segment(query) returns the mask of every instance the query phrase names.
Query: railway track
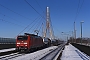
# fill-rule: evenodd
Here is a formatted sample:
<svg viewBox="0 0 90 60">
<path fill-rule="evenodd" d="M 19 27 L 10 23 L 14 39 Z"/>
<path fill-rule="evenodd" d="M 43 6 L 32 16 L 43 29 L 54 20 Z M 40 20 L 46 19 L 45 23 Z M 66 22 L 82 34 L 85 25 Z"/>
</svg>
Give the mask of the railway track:
<svg viewBox="0 0 90 60">
<path fill-rule="evenodd" d="M 31 52 L 27 53 L 21 52 L 14 52 L 10 54 L 10 53 L 6 55 L 5 54 L 2 56 L 0 56 L 0 60 L 13 60 L 11 59 L 15 60 L 17 60 L 15 59 L 19 60 L 23 59 L 28 60 L 26 59 L 31 60 L 29 59 L 34 60 L 32 59 L 36 60 L 34 59 L 39 60 L 37 59 L 42 60 L 52 60 L 58 58 L 59 54 L 62 52 L 62 48 L 63 49 L 65 44 L 61 44 L 60 46 L 55 46 L 44 49 L 43 49 L 39 51 L 38 50 L 36 51 Z"/>
<path fill-rule="evenodd" d="M 0 52 L 0 56 L 8 55 L 9 54 L 18 52 L 16 50 L 12 50 L 12 51 Z"/>
<path fill-rule="evenodd" d="M 15 50 L 11 50 L 13 51 L 1 52 L 0 55 L 0 60 L 12 60 L 12 59 L 23 55 L 32 53 L 36 51 L 37 51 L 39 50 L 34 50 L 29 52 L 23 51 L 20 52 L 19 50 L 19 52 Z"/>
<path fill-rule="evenodd" d="M 20 54 L 22 53 L 16 52 L 18 53 L 13 53 L 8 55 L 0 56 L 0 60 L 9 60 L 13 58 L 18 57 L 24 55 L 24 53 Z"/>
<path fill-rule="evenodd" d="M 61 44 L 63 45 L 58 46 L 58 48 L 56 48 L 56 49 L 52 51 L 48 54 L 41 58 L 40 60 L 56 60 L 61 52 L 62 52 L 62 48 L 63 49 L 65 44 Z"/>
</svg>

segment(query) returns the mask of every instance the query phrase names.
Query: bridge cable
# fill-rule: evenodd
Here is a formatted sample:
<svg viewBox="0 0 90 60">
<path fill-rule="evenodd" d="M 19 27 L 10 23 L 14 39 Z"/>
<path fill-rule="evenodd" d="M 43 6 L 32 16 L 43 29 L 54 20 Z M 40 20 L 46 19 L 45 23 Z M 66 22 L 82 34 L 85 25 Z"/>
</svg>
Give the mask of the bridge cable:
<svg viewBox="0 0 90 60">
<path fill-rule="evenodd" d="M 35 19 L 34 18 L 33 22 L 26 26 L 18 35 L 20 34 L 26 29 L 33 23 L 34 23 L 34 21 L 36 21 L 38 17 Z"/>
<path fill-rule="evenodd" d="M 42 16 L 31 4 L 25 0 L 24 0 L 29 6 L 37 12 L 40 16 L 46 20 L 45 17 Z"/>
<path fill-rule="evenodd" d="M 33 27 L 35 26 L 35 24 L 29 28 L 27 32 Z M 36 23 L 39 22 L 40 23 L 37 19 Z M 40 18 L 39 17 L 39 19 L 40 19 Z"/>
</svg>

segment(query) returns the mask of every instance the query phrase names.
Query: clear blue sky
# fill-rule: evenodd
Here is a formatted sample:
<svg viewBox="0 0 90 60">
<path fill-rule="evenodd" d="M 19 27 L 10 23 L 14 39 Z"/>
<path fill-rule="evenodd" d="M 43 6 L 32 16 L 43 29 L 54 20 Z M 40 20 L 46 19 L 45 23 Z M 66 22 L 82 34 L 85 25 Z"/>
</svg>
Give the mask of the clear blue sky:
<svg viewBox="0 0 90 60">
<path fill-rule="evenodd" d="M 38 17 L 38 19 L 23 32 L 22 31 L 22 35 L 23 33 L 28 31 L 29 28 L 31 28 L 29 32 L 30 33 L 33 29 L 34 31 L 35 26 L 38 26 L 37 30 L 38 29 L 39 29 L 41 25 L 42 22 L 46 22 L 43 20 L 45 19 L 39 18 L 40 16 L 39 14 L 41 14 L 43 16 L 47 16 L 45 15 L 46 13 L 46 8 L 47 6 L 50 7 L 50 15 L 52 23 L 55 36 L 59 37 L 59 38 L 63 37 L 61 36 L 61 32 L 66 32 L 73 31 L 74 25 L 73 26 L 75 20 L 76 22 L 77 37 L 80 37 L 80 21 L 84 20 L 82 21 L 84 21 L 83 26 L 83 37 L 90 37 L 90 26 L 89 28 L 90 24 L 90 0 L 26 0 L 27 1 L 35 8 L 35 10 L 30 7 L 25 1 L 25 0 L 0 0 L 0 37 L 12 37 L 12 38 L 17 36 L 24 28 Z M 32 26 L 35 25 L 32 29 L 31 26 Z M 38 14 L 37 12 L 35 11 L 37 11 L 40 13 Z M 77 18 L 76 15 L 76 13 L 77 14 Z M 42 12 L 44 11 L 45 13 Z M 76 17 L 76 20 L 75 18 Z"/>
</svg>

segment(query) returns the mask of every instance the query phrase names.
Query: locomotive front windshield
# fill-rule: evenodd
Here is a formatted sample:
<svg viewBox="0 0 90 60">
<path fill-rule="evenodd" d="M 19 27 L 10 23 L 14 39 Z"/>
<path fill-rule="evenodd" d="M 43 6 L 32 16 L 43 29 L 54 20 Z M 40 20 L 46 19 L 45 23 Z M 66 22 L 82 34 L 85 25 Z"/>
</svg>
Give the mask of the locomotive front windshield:
<svg viewBox="0 0 90 60">
<path fill-rule="evenodd" d="M 17 40 L 27 40 L 29 38 L 26 36 L 18 36 Z"/>
</svg>

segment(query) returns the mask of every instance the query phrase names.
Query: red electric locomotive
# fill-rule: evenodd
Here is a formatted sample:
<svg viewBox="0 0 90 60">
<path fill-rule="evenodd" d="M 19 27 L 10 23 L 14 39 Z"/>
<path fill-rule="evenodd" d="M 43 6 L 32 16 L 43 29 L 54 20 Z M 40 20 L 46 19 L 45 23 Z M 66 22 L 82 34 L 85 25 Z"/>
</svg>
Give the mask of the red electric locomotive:
<svg viewBox="0 0 90 60">
<path fill-rule="evenodd" d="M 32 34 L 25 33 L 25 35 L 20 35 L 17 37 L 16 44 L 16 50 L 30 50 L 30 49 L 43 47 L 44 43 L 43 45 L 43 39 L 39 36 Z"/>
</svg>

